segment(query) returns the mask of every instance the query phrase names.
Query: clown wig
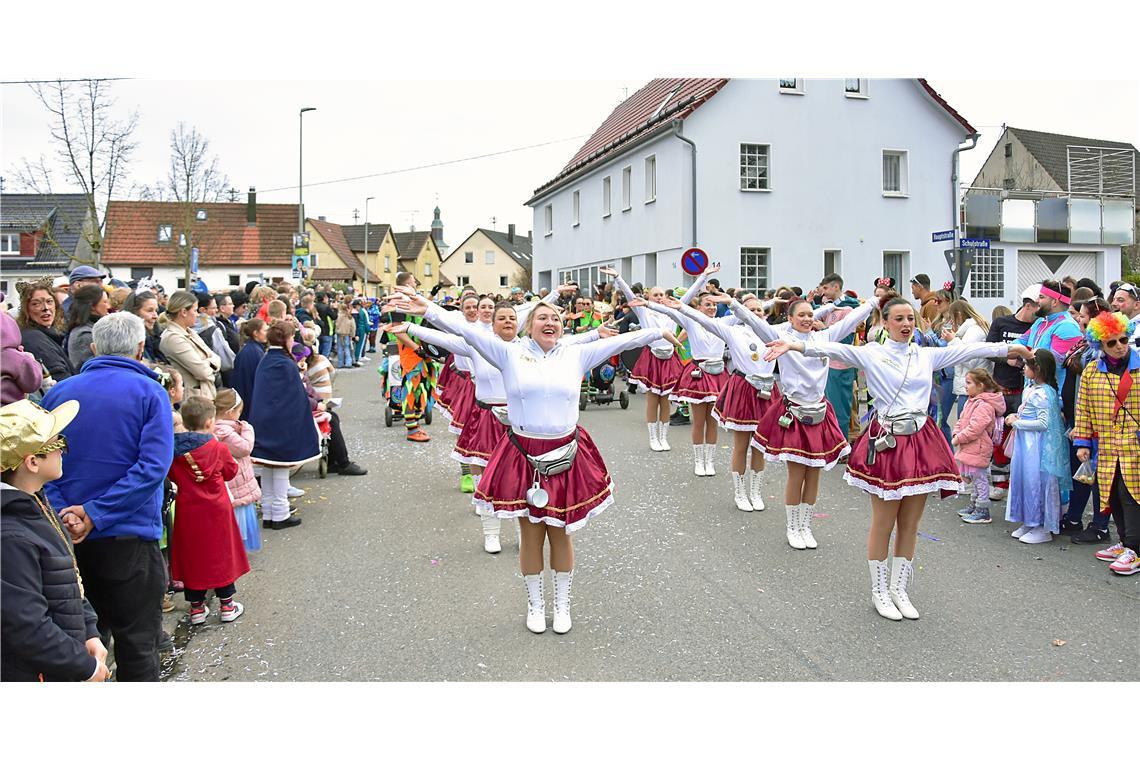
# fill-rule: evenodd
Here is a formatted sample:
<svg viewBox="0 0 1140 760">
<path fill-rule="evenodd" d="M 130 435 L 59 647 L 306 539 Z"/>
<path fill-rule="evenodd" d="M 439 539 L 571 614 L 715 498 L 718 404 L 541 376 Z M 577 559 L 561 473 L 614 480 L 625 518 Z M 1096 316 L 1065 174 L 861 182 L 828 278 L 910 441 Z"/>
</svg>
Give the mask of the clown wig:
<svg viewBox="0 0 1140 760">
<path fill-rule="evenodd" d="M 1117 335 L 1131 336 L 1135 328 L 1135 323 L 1130 322 L 1126 316 L 1118 312 L 1103 311 L 1090 321 L 1086 334 L 1091 344 L 1098 347 L 1104 339 Z"/>
</svg>

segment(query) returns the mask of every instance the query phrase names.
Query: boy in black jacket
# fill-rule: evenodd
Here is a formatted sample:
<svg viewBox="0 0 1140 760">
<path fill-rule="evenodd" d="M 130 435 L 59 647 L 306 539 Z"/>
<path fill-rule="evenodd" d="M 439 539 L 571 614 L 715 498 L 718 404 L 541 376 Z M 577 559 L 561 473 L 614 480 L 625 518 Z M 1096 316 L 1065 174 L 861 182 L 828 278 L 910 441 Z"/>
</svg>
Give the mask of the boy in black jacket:
<svg viewBox="0 0 1140 760">
<path fill-rule="evenodd" d="M 110 675 L 105 662 L 107 652 L 98 635 L 96 614 L 85 598 L 68 532 L 42 494 L 43 485 L 62 476 L 62 455 L 67 441 L 60 433 L 80 411 L 78 401 L 68 401 L 50 413 L 30 401 L 22 400 L 0 408 L 0 470 L 0 586 L 0 681 L 104 681 Z"/>
</svg>

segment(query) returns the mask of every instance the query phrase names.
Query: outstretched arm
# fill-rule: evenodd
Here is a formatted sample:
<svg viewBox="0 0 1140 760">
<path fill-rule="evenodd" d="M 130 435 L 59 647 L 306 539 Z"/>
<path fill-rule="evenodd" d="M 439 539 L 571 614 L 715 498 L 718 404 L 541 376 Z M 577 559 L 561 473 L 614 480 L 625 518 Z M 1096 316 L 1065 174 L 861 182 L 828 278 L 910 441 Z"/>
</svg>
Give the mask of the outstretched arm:
<svg viewBox="0 0 1140 760">
<path fill-rule="evenodd" d="M 745 307 L 742 303 L 732 300 L 729 304 L 730 311 L 741 323 L 746 325 L 760 338 L 765 341 L 773 341 L 780 337 L 777 331 L 766 321 L 761 319 Z"/>
<path fill-rule="evenodd" d="M 584 374 L 614 355 L 633 348 L 646 346 L 655 341 L 663 338 L 678 346 L 680 345 L 671 331 L 646 329 L 600 340 L 578 347 L 578 355 L 580 366 L 579 373 Z"/>
<path fill-rule="evenodd" d="M 712 275 L 720 271 L 720 264 L 713 264 L 707 268 L 698 278 L 686 291 L 679 301 L 684 304 L 688 305 L 696 294 L 704 289 L 708 281 Z"/>
<path fill-rule="evenodd" d="M 839 322 L 825 330 L 827 340 L 832 342 L 841 341 L 852 333 L 867 319 L 874 307 L 873 302 L 866 302 L 853 310 Z"/>
<path fill-rule="evenodd" d="M 792 351 L 798 352 L 810 357 L 823 358 L 833 358 L 864 369 L 864 358 L 866 354 L 849 345 L 831 342 L 813 342 L 808 344 L 798 341 L 790 341 L 781 339 L 766 343 L 768 350 L 764 357 L 764 361 L 773 361 L 785 353 Z"/>
<path fill-rule="evenodd" d="M 1033 353 L 1026 347 L 1016 344 L 994 343 L 963 343 L 959 342 L 943 347 L 924 347 L 919 350 L 931 353 L 933 360 L 933 369 L 937 370 L 959 364 L 966 360 L 983 358 L 994 359 L 1003 359 L 1014 356 L 1025 358 Z"/>
<path fill-rule="evenodd" d="M 413 337 L 440 347 L 454 354 L 470 358 L 472 354 L 472 349 L 465 340 L 457 336 L 417 324 L 407 322 L 393 323 L 392 326 L 407 325 L 407 333 Z"/>
</svg>

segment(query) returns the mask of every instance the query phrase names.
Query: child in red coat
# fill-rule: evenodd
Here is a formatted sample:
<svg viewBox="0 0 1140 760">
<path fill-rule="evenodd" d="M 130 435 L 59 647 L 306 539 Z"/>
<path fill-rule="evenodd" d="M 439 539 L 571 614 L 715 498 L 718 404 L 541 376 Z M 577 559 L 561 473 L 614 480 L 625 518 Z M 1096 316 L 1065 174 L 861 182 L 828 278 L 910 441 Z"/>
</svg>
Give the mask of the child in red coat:
<svg viewBox="0 0 1140 760">
<path fill-rule="evenodd" d="M 207 589 L 214 588 L 219 601 L 221 622 L 231 622 L 242 614 L 244 605 L 234 600 L 236 580 L 249 571 L 250 567 L 226 486 L 238 473 L 238 465 L 226 447 L 214 437 L 215 409 L 212 400 L 191 396 L 180 409 L 186 432 L 175 434 L 175 453 L 168 477 L 177 487 L 177 511 L 171 544 L 171 567 L 173 577 L 185 584 L 185 597 L 190 604 L 190 622 L 194 625 L 204 623 L 209 613 L 205 601 Z"/>
</svg>

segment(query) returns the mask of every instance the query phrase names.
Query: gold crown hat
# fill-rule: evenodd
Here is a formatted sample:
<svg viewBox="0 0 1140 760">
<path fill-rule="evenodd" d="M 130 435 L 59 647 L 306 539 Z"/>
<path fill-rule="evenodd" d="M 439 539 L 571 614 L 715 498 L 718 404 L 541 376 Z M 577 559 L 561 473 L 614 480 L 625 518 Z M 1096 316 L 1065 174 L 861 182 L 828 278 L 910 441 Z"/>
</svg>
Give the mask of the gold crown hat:
<svg viewBox="0 0 1140 760">
<path fill-rule="evenodd" d="M 0 407 L 0 469 L 6 471 L 18 468 L 25 457 L 38 453 L 54 438 L 73 421 L 79 411 L 79 402 L 74 400 L 66 401 L 54 410 L 49 412 L 33 402 L 24 399 Z"/>
</svg>

